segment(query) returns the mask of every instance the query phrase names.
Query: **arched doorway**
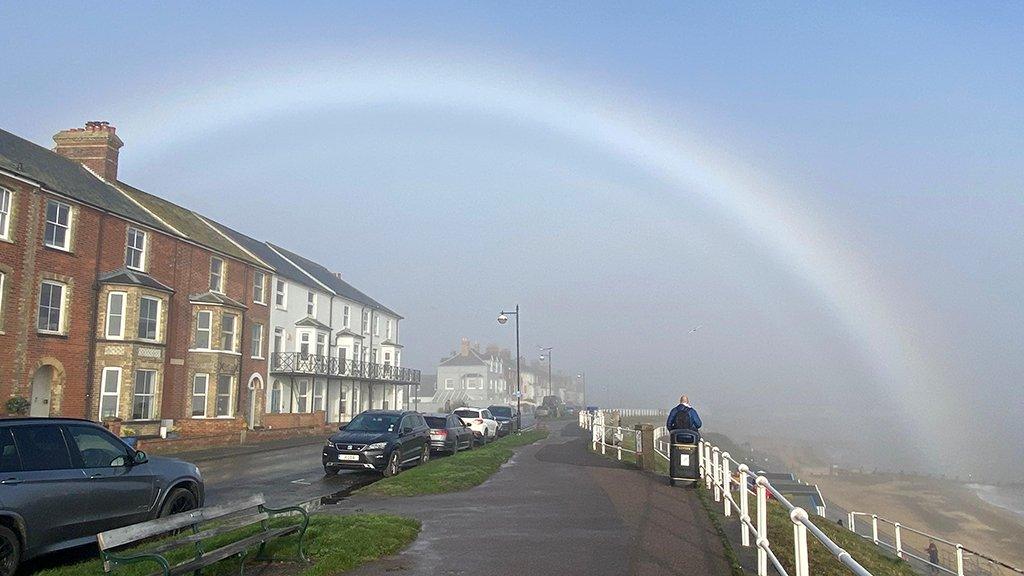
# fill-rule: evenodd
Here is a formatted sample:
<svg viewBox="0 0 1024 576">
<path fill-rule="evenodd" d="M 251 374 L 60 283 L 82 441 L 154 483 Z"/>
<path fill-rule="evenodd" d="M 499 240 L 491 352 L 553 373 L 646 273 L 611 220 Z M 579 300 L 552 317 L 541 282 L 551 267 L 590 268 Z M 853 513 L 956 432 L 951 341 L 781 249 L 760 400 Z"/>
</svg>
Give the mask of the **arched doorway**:
<svg viewBox="0 0 1024 576">
<path fill-rule="evenodd" d="M 252 429 L 262 424 L 262 412 L 260 409 L 261 400 L 264 386 L 262 376 L 258 373 L 253 373 L 248 381 L 249 401 L 249 419 L 248 417 L 249 428 Z"/>
<path fill-rule="evenodd" d="M 45 417 L 50 415 L 51 403 L 54 375 L 54 367 L 50 365 L 45 365 L 38 368 L 32 377 L 30 416 L 37 417 Z"/>
</svg>

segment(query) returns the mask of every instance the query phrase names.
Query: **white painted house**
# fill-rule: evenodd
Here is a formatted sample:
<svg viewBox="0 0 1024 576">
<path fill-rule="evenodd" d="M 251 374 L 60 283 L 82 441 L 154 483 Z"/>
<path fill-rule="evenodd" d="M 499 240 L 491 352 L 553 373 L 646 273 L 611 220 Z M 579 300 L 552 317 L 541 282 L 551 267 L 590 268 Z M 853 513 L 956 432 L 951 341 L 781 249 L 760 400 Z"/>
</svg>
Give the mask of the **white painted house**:
<svg viewBox="0 0 1024 576">
<path fill-rule="evenodd" d="M 419 371 L 402 368 L 399 335 L 400 316 L 347 283 L 337 274 L 312 261 L 280 247 L 253 239 L 220 225 L 221 230 L 233 240 L 272 266 L 276 271 L 269 284 L 270 318 L 267 399 L 267 411 L 275 413 L 297 413 L 324 410 L 327 423 L 347 422 L 353 415 L 370 408 L 408 407 L 412 395 L 408 390 L 419 383 Z"/>
</svg>

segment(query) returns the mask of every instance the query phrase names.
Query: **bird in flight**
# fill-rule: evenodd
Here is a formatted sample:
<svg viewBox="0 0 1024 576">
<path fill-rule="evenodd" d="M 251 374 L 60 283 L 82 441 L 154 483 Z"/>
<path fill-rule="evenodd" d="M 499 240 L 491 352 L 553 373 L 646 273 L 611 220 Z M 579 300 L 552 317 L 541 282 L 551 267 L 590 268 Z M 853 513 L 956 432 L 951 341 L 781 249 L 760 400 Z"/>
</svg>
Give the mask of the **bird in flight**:
<svg viewBox="0 0 1024 576">
<path fill-rule="evenodd" d="M 703 326 L 702 324 L 692 328 L 689 332 L 690 334 L 694 333 L 701 329 Z"/>
</svg>

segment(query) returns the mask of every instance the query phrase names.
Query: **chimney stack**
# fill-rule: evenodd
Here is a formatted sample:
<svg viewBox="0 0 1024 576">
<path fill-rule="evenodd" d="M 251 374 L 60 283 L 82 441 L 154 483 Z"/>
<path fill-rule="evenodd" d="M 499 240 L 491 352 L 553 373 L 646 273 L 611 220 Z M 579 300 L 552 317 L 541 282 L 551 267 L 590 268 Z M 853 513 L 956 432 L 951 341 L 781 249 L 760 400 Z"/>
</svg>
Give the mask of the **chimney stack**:
<svg viewBox="0 0 1024 576">
<path fill-rule="evenodd" d="M 115 133 L 116 129 L 107 122 L 103 121 L 88 121 L 84 128 L 74 128 L 58 132 L 53 138 L 56 144 L 54 151 L 85 166 L 109 182 L 117 181 L 118 155 L 123 143 Z"/>
<path fill-rule="evenodd" d="M 460 355 L 464 356 L 468 356 L 470 351 L 470 339 L 463 337 L 460 344 Z"/>
<path fill-rule="evenodd" d="M 340 272 L 335 272 L 333 273 L 336 278 L 340 280 L 343 280 L 342 273 Z"/>
</svg>

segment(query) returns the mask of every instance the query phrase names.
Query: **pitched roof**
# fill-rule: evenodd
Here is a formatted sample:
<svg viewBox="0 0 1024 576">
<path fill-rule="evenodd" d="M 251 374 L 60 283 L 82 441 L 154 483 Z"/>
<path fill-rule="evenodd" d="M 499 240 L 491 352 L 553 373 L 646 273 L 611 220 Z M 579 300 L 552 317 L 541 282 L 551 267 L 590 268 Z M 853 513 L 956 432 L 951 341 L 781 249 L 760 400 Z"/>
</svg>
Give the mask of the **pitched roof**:
<svg viewBox="0 0 1024 576">
<path fill-rule="evenodd" d="M 345 328 L 337 332 L 336 337 L 350 337 L 360 339 L 364 339 L 364 336 L 353 331 L 348 328 Z"/>
<path fill-rule="evenodd" d="M 248 308 L 242 303 L 224 295 L 210 291 L 199 294 L 194 294 L 189 297 L 190 302 L 197 303 L 228 306 L 243 309 Z"/>
<path fill-rule="evenodd" d="M 239 260 L 263 268 L 269 268 L 268 264 L 248 253 L 209 225 L 207 221 L 192 211 L 167 200 L 143 191 L 119 181 L 116 184 L 129 196 L 192 241 Z"/>
<path fill-rule="evenodd" d="M 108 184 L 76 162 L 38 145 L 0 129 L 0 167 L 40 183 L 46 188 L 83 203 L 168 233 L 175 233 L 115 188 Z"/>
<path fill-rule="evenodd" d="M 295 322 L 295 326 L 300 327 L 311 327 L 316 328 L 321 330 L 330 331 L 331 327 L 319 321 L 314 318 L 308 316 Z"/>
<path fill-rule="evenodd" d="M 445 360 L 440 363 L 441 366 L 469 366 L 486 365 L 487 361 L 478 353 L 476 351 L 471 349 L 468 355 L 457 354 Z"/>
<path fill-rule="evenodd" d="M 248 236 L 229 227 L 219 222 L 203 217 L 211 225 L 273 268 L 278 275 L 305 286 L 320 289 L 324 289 L 316 280 L 275 251 L 266 243 Z"/>
<path fill-rule="evenodd" d="M 401 319 L 401 316 L 338 277 L 325 267 L 319 264 L 269 242 L 270 247 L 312 276 L 321 283 L 329 287 L 338 295 L 361 304 L 378 309 Z"/>
<path fill-rule="evenodd" d="M 132 285 L 136 285 L 156 290 L 173 293 L 173 289 L 162 283 L 145 273 L 128 269 L 122 266 L 122 268 L 106 273 L 100 275 L 98 279 L 100 283 Z"/>
</svg>

